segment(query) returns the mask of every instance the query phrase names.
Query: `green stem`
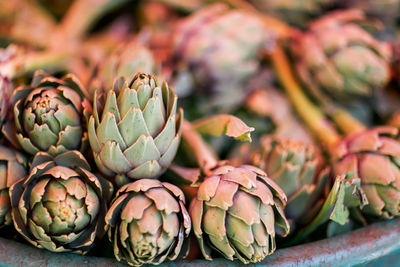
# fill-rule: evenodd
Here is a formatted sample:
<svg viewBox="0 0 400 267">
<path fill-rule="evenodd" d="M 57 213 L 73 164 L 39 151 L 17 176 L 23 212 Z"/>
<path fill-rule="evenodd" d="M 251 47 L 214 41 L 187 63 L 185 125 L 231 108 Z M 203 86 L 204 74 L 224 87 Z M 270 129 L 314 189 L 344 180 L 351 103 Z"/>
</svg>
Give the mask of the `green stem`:
<svg viewBox="0 0 400 267">
<path fill-rule="evenodd" d="M 298 114 L 310 129 L 317 137 L 319 140 L 330 148 L 336 144 L 340 140 L 340 136 L 321 111 L 305 96 L 297 82 L 291 69 L 290 65 L 282 48 L 276 47 L 272 53 L 271 57 L 276 71 L 281 82 L 287 94 Z"/>
<path fill-rule="evenodd" d="M 26 55 L 22 56 L 18 56 L 15 60 L 11 61 L 7 67 L 11 78 L 13 78 L 29 73 L 31 73 L 39 69 L 60 69 L 64 67 L 66 62 L 71 54 L 67 52 L 62 52 L 58 51 L 56 52 L 52 52 L 48 51 L 48 52 L 33 53 Z"/>
<path fill-rule="evenodd" d="M 190 122 L 184 120 L 182 131 L 182 138 L 187 142 L 189 146 L 192 150 L 196 157 L 198 164 L 200 168 L 207 172 L 209 170 L 213 168 L 218 165 L 218 160 L 217 156 L 213 150 L 202 138 L 199 133 L 194 130 Z"/>
</svg>

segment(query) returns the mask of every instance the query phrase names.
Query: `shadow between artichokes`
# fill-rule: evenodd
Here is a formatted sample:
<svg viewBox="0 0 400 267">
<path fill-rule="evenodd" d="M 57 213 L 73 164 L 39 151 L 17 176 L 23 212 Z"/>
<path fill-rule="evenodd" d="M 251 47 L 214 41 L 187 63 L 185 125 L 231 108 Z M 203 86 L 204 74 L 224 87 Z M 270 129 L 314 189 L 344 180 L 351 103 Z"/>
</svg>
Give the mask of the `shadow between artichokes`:
<svg viewBox="0 0 400 267">
<path fill-rule="evenodd" d="M 113 243 L 115 256 L 119 261 L 124 260 L 130 265 L 139 266 L 143 264 L 161 264 L 165 259 L 174 260 L 181 254 L 186 255 L 188 251 L 188 241 L 187 239 L 191 229 L 191 221 L 188 213 L 185 207 L 185 198 L 183 192 L 177 187 L 171 184 L 152 179 L 141 179 L 132 183 L 126 185 L 119 189 L 106 216 L 106 227 L 110 241 Z"/>
<path fill-rule="evenodd" d="M 136 179 L 149 178 L 156 178 L 163 173 L 173 160 L 180 142 L 183 117 L 182 108 L 176 115 L 177 103 L 177 97 L 172 89 L 164 82 L 159 86 L 158 82 L 153 75 L 142 73 L 136 73 L 129 83 L 122 77 L 117 79 L 112 89 L 105 92 L 96 91 L 94 101 L 94 112 L 89 121 L 88 129 L 89 139 L 96 164 L 102 173 L 113 178 L 119 187 Z"/>
<path fill-rule="evenodd" d="M 104 219 L 108 202 L 111 198 L 113 190 L 112 184 L 108 181 L 91 173 L 89 165 L 80 152 L 76 151 L 69 151 L 54 157 L 46 153 L 40 152 L 35 156 L 29 176 L 25 179 L 21 179 L 10 188 L 10 194 L 12 209 L 12 216 L 15 228 L 22 236 L 34 246 L 56 252 L 71 252 L 85 254 L 94 244 L 96 237 L 101 237 L 104 233 Z"/>
</svg>

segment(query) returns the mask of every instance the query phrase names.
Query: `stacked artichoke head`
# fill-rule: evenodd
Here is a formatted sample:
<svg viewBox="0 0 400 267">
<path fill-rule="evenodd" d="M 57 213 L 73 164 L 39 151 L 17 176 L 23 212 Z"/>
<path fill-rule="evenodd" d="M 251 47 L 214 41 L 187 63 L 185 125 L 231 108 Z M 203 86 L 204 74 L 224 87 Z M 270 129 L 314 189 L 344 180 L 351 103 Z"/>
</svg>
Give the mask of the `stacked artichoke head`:
<svg viewBox="0 0 400 267">
<path fill-rule="evenodd" d="M 35 246 L 57 252 L 69 251 L 84 254 L 93 246 L 96 239 L 104 234 L 104 220 L 108 202 L 111 197 L 113 190 L 111 183 L 104 179 L 96 176 L 90 172 L 88 163 L 78 151 L 69 151 L 54 157 L 42 152 L 38 153 L 33 160 L 32 168 L 28 177 L 17 182 L 10 189 L 10 195 L 12 207 L 12 216 L 15 228 L 25 239 Z"/>
<path fill-rule="evenodd" d="M 315 94 L 326 94 L 340 100 L 348 100 L 355 96 L 361 97 L 371 96 L 377 90 L 381 89 L 389 82 L 390 76 L 390 59 L 392 52 L 390 46 L 386 43 L 377 40 L 355 22 L 365 19 L 363 13 L 359 10 L 346 10 L 331 13 L 319 19 L 312 24 L 307 32 L 295 34 L 292 44 L 292 49 L 295 58 L 297 71 L 301 79 L 310 90 Z"/>
<path fill-rule="evenodd" d="M 90 143 L 97 166 L 107 176 L 114 177 L 117 184 L 121 186 L 135 179 L 150 178 L 156 178 L 167 168 L 174 158 L 180 141 L 183 110 L 176 113 L 177 105 L 177 97 L 172 89 L 164 81 L 160 86 L 154 76 L 137 72 L 129 82 L 123 78 L 117 79 L 112 90 L 95 93 L 94 112 L 90 119 L 88 129 Z"/>
<path fill-rule="evenodd" d="M 367 197 L 368 204 L 363 207 L 362 211 L 368 214 L 384 218 L 390 218 L 400 215 L 400 143 L 395 138 L 398 133 L 398 129 L 387 126 L 388 127 L 379 127 L 363 132 L 356 133 L 344 139 L 339 146 L 337 146 L 333 154 L 333 171 L 335 175 L 340 175 L 346 173 L 353 173 L 353 179 L 359 178 L 361 182 L 361 186 Z"/>
<path fill-rule="evenodd" d="M 15 135 L 19 144 L 25 152 L 34 155 L 41 151 L 46 152 L 54 156 L 70 150 L 77 150 L 84 151 L 88 144 L 86 126 L 87 120 L 91 112 L 91 106 L 87 98 L 87 93 L 85 89 L 74 75 L 69 74 L 61 79 L 46 75 L 43 71 L 37 71 L 34 76 L 31 86 L 22 86 L 13 91 L 12 100 L 16 129 L 16 133 L 6 133 L 11 139 Z"/>
<path fill-rule="evenodd" d="M 187 252 L 187 239 L 191 229 L 191 221 L 188 213 L 185 207 L 185 198 L 182 191 L 177 187 L 168 183 L 163 183 L 153 179 L 142 179 L 123 186 L 117 193 L 106 216 L 106 220 L 108 231 L 110 241 L 114 243 L 114 251 L 115 257 L 119 260 L 125 260 L 131 265 L 138 266 L 144 264 L 161 264 L 165 259 L 174 260 L 182 253 L 184 256 Z"/>
<path fill-rule="evenodd" d="M 275 226 L 281 227 L 286 235 L 290 229 L 283 211 L 286 201 L 286 196 L 277 184 L 267 177 L 263 171 L 250 165 L 244 165 L 237 167 L 226 165 L 217 168 L 200 184 L 196 197 L 192 200 L 189 211 L 192 219 L 194 232 L 197 238 L 204 257 L 208 260 L 212 260 L 212 250 L 216 251 L 224 257 L 231 260 L 238 259 L 244 263 L 258 262 L 275 251 Z"/>
</svg>

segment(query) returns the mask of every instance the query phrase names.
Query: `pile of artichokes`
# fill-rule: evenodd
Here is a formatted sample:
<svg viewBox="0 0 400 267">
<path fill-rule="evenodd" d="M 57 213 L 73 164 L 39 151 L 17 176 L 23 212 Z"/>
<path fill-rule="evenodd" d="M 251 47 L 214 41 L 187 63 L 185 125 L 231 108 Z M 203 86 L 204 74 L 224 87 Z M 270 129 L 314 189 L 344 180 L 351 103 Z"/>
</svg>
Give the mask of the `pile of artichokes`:
<svg viewBox="0 0 400 267">
<path fill-rule="evenodd" d="M 372 1 L 308 0 L 299 5 L 299 1 L 223 1 L 153 1 L 71 0 L 60 6 L 49 1 L 16 0 L 0 3 L 0 229 L 9 237 L 52 252 L 65 252 L 112 257 L 133 266 L 162 263 L 166 261 L 223 258 L 245 264 L 265 262 L 277 248 L 331 237 L 375 222 L 400 217 L 400 15 L 400 1 Z"/>
</svg>

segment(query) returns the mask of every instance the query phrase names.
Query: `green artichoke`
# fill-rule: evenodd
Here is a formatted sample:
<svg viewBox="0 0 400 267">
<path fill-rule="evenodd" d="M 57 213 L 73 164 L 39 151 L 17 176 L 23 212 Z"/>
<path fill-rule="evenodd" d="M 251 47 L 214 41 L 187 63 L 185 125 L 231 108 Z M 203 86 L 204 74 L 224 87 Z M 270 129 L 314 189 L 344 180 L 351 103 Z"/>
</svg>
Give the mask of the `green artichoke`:
<svg viewBox="0 0 400 267">
<path fill-rule="evenodd" d="M 166 259 L 173 260 L 177 258 L 183 248 L 182 254 L 187 254 L 186 241 L 191 229 L 191 221 L 188 213 L 185 207 L 185 198 L 183 193 L 177 186 L 167 183 L 163 183 L 153 179 L 141 179 L 132 183 L 126 185 L 119 189 L 106 216 L 106 227 L 110 241 L 113 243 L 115 256 L 119 261 L 124 260 L 131 265 L 138 266 L 144 264 L 160 264 Z"/>
<path fill-rule="evenodd" d="M 363 13 L 359 10 L 346 10 L 342 11 L 333 12 L 312 23 L 309 29 L 306 33 L 299 33 L 294 35 L 292 43 L 292 50 L 294 55 L 297 71 L 301 79 L 314 95 L 320 98 L 327 95 L 339 100 L 351 100 L 356 99 L 361 96 L 367 97 L 373 95 L 375 91 L 381 89 L 389 82 L 390 76 L 390 67 L 391 49 L 389 44 L 379 41 L 354 22 L 364 19 Z"/>
<path fill-rule="evenodd" d="M 155 77 L 151 75 L 137 72 L 128 84 L 123 77 L 117 80 L 113 89 L 107 92 L 95 94 L 94 112 L 89 122 L 88 130 L 90 143 L 96 164 L 103 174 L 115 178 L 116 183 L 121 186 L 127 183 L 132 179 L 151 178 L 156 178 L 168 167 L 174 158 L 180 141 L 183 118 L 183 112 L 181 108 L 176 115 L 177 97 L 171 87 L 170 89 L 165 81 L 160 87 Z"/>
<path fill-rule="evenodd" d="M 212 260 L 212 250 L 216 251 L 229 260 L 238 259 L 244 263 L 258 262 L 275 251 L 275 227 L 280 226 L 287 235 L 289 227 L 283 211 L 286 201 L 286 195 L 278 185 L 266 176 L 265 172 L 248 164 L 237 167 L 226 165 L 217 168 L 200 184 L 196 197 L 192 200 L 189 211 L 192 219 L 194 233 L 198 239 L 201 251 L 207 260 Z"/>
<path fill-rule="evenodd" d="M 76 151 L 68 151 L 53 158 L 48 153 L 40 152 L 35 156 L 29 176 L 25 179 L 21 179 L 10 188 L 10 194 L 12 209 L 12 216 L 15 228 L 25 239 L 38 248 L 43 248 L 55 252 L 62 252 L 69 251 L 84 254 L 94 245 L 96 237 L 101 237 L 104 233 L 104 219 L 106 212 L 107 204 L 111 197 L 113 190 L 112 184 L 106 180 L 93 174 L 89 170 L 89 165 L 80 152 Z"/>
<path fill-rule="evenodd" d="M 37 71 L 34 76 L 30 87 L 21 86 L 14 91 L 12 97 L 12 102 L 14 109 L 14 115 L 16 130 L 16 137 L 23 150 L 32 155 L 41 151 L 46 152 L 54 156 L 70 150 L 79 150 L 84 151 L 88 144 L 87 132 L 85 130 L 88 118 L 91 112 L 91 106 L 87 98 L 87 93 L 85 89 L 74 75 L 69 74 L 61 79 L 57 79 L 51 76 L 46 75 L 43 71 Z"/>
<path fill-rule="evenodd" d="M 351 135 L 346 138 L 337 146 L 332 154 L 334 175 L 339 175 L 345 173 L 354 173 L 352 179 L 360 179 L 362 188 L 366 195 L 368 202 L 362 209 L 364 213 L 374 215 L 383 218 L 390 218 L 400 215 L 400 142 L 394 139 L 398 133 L 398 129 L 388 126 L 384 127 L 377 127 L 363 132 L 359 132 Z"/>
<path fill-rule="evenodd" d="M 325 180 L 318 176 L 322 164 L 322 160 L 318 153 L 317 148 L 312 145 L 308 145 L 288 139 L 264 137 L 261 141 L 260 149 L 253 151 L 251 155 L 248 163 L 259 167 L 265 171 L 271 179 L 275 181 L 282 189 L 288 197 L 287 205 L 285 211 L 287 218 L 297 221 L 312 207 L 315 201 L 322 191 Z"/>
<path fill-rule="evenodd" d="M 112 88 L 115 77 L 121 77 L 119 76 L 130 77 L 134 73 L 139 72 L 150 73 L 154 71 L 155 67 L 155 60 L 151 51 L 144 46 L 140 45 L 135 41 L 122 45 L 115 50 L 98 68 L 95 79 L 91 82 L 94 84 L 90 87 L 106 88 L 106 90 Z"/>
<path fill-rule="evenodd" d="M 255 75 L 260 67 L 259 53 L 273 43 L 274 39 L 272 34 L 267 30 L 262 20 L 255 16 L 244 11 L 234 10 L 223 4 L 214 4 L 199 11 L 182 21 L 178 27 L 175 35 L 174 54 L 176 59 L 188 68 L 195 81 L 195 93 L 208 96 L 206 101 L 211 105 L 218 108 L 234 105 L 241 102 L 246 94 L 244 88 L 251 77 Z M 176 85 L 177 92 L 182 90 L 178 81 Z"/>
<path fill-rule="evenodd" d="M 5 225 L 9 225 L 12 223 L 11 212 L 11 206 L 9 194 L 9 187 L 21 179 L 27 176 L 26 162 L 27 162 L 26 158 L 21 154 L 9 148 L 3 147 L 5 146 L 0 146 L 0 227 Z"/>
</svg>

